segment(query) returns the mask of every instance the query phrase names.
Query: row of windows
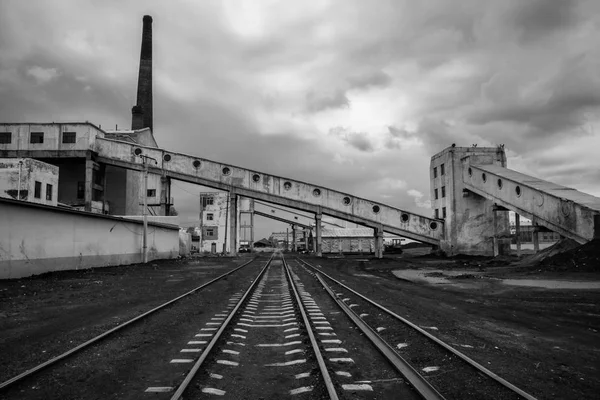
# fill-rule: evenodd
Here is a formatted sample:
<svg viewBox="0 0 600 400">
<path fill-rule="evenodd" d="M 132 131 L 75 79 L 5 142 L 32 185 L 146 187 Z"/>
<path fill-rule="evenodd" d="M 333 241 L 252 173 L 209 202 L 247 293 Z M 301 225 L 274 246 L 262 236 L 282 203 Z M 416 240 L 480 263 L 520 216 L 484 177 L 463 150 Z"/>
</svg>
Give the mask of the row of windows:
<svg viewBox="0 0 600 400">
<path fill-rule="evenodd" d="M 442 186 L 441 189 L 441 197 L 444 198 L 446 197 L 446 193 L 445 186 Z M 434 190 L 434 195 L 436 201 L 439 197 L 438 189 L 436 187 Z"/>
<path fill-rule="evenodd" d="M 38 181 L 35 181 L 34 193 L 34 197 L 41 200 L 42 183 Z M 46 198 L 47 202 L 52 200 L 52 195 L 53 185 L 51 184 L 46 184 Z"/>
<path fill-rule="evenodd" d="M 442 218 L 445 219 L 447 215 L 446 207 L 442 207 Z M 440 218 L 439 213 L 439 209 L 435 209 L 435 218 L 438 219 Z"/>
<path fill-rule="evenodd" d="M 30 132 L 30 144 L 44 144 L 44 132 Z M 76 143 L 76 132 L 62 132 L 62 144 L 71 144 Z M 12 132 L 0 132 L 0 144 L 12 144 Z"/>
<path fill-rule="evenodd" d="M 445 166 L 446 165 L 442 164 L 439 166 L 440 168 L 440 174 L 441 176 L 445 175 Z M 438 174 L 438 168 L 439 167 L 434 167 L 433 171 L 434 175 L 434 178 L 437 178 Z"/>
</svg>

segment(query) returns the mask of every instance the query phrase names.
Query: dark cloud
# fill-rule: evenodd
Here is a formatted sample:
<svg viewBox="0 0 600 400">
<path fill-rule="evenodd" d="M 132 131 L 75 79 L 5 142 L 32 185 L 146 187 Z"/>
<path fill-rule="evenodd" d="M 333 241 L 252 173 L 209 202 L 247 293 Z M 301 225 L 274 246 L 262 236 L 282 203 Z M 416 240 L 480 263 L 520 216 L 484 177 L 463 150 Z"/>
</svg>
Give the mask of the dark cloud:
<svg viewBox="0 0 600 400">
<path fill-rule="evenodd" d="M 338 138 L 352 147 L 358 150 L 365 152 L 370 152 L 374 151 L 374 146 L 366 132 L 356 132 L 350 131 L 346 128 L 338 126 L 330 129 L 328 134 Z"/>
<path fill-rule="evenodd" d="M 562 31 L 571 27 L 579 20 L 577 12 L 577 6 L 580 2 L 577 0 L 563 0 L 559 1 L 549 0 L 530 0 L 526 1 L 518 2 L 507 16 L 509 20 L 520 32 L 522 40 L 526 41 L 535 40 L 557 32 Z"/>
<path fill-rule="evenodd" d="M 314 113 L 321 112 L 330 109 L 347 108 L 351 106 L 344 90 L 339 89 L 330 94 L 322 93 L 317 93 L 311 90 L 306 97 L 306 107 L 309 112 Z"/>
</svg>

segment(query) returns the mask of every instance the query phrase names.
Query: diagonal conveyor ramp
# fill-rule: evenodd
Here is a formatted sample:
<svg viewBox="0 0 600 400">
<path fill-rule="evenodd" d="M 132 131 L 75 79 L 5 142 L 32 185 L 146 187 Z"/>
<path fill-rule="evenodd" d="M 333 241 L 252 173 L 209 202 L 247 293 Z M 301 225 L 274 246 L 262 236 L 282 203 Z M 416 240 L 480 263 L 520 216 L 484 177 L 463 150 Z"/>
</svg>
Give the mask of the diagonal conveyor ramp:
<svg viewBox="0 0 600 400">
<path fill-rule="evenodd" d="M 98 154 L 97 161 L 133 170 L 143 170 L 142 158 L 135 155 L 140 153 L 158 160 L 158 165 L 149 165 L 149 172 L 179 180 L 227 191 L 233 191 L 239 195 L 305 211 L 324 214 L 416 240 L 437 245 L 443 237 L 444 228 L 443 221 L 423 216 L 312 184 L 295 180 L 254 171 L 244 168 L 156 148 L 140 146 L 132 143 L 101 138 L 97 138 L 93 148 Z"/>
</svg>

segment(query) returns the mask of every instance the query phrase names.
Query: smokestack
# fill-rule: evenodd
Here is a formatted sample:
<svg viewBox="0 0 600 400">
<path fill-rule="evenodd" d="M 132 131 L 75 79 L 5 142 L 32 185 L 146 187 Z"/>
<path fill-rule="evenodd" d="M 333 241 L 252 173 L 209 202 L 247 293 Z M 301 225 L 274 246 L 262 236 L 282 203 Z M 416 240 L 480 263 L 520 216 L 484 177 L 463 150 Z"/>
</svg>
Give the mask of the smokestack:
<svg viewBox="0 0 600 400">
<path fill-rule="evenodd" d="M 132 129 L 140 129 L 148 127 L 153 130 L 153 105 L 152 82 L 152 17 L 146 14 L 143 18 L 143 25 L 141 51 L 140 59 L 138 83 L 137 94 L 137 104 L 132 110 Z"/>
</svg>

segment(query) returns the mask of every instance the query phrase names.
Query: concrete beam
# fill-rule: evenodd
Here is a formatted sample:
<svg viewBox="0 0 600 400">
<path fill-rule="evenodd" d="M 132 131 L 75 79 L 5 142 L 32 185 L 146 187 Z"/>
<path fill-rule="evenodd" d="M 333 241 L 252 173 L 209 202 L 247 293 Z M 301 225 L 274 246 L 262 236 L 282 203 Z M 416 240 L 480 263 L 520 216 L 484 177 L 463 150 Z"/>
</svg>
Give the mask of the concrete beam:
<svg viewBox="0 0 600 400">
<path fill-rule="evenodd" d="M 267 218 L 281 222 L 292 224 L 299 226 L 306 229 L 312 229 L 312 227 L 311 226 L 300 223 L 294 220 L 290 220 L 285 218 L 276 216 L 258 211 L 254 210 L 253 214 Z"/>
<path fill-rule="evenodd" d="M 385 231 L 420 241 L 437 245 L 443 237 L 443 221 L 419 215 L 326 188 L 295 180 L 254 171 L 243 168 L 155 148 L 140 146 L 127 142 L 98 138 L 95 143 L 95 149 L 98 154 L 98 160 L 105 163 L 135 170 L 141 170 L 141 158 L 136 156 L 134 152 L 139 151 L 160 161 L 158 167 L 149 168 L 150 172 L 161 174 L 175 179 L 223 190 L 228 190 L 233 186 L 239 195 L 280 205 L 314 213 L 320 210 L 323 214 L 371 227 L 383 225 Z"/>
<path fill-rule="evenodd" d="M 463 172 L 463 180 L 465 188 L 481 196 L 494 201 L 500 206 L 513 211 L 534 221 L 538 224 L 580 243 L 584 243 L 593 239 L 598 229 L 597 223 L 600 212 L 600 198 L 583 193 L 571 188 L 562 186 L 495 165 L 474 165 L 466 163 Z"/>
</svg>

